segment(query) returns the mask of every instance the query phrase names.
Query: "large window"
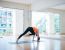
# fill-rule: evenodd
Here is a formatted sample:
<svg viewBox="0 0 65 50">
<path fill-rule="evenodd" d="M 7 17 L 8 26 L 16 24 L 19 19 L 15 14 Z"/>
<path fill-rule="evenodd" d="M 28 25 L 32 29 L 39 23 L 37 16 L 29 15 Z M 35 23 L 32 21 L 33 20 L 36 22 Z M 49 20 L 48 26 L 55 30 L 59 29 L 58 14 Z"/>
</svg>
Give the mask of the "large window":
<svg viewBox="0 0 65 50">
<path fill-rule="evenodd" d="M 40 33 L 44 33 L 42 32 L 47 33 L 60 33 L 61 29 L 60 14 L 56 13 L 46 12 L 32 12 L 32 26 L 34 26 L 38 27 Z"/>
<path fill-rule="evenodd" d="M 32 26 L 38 27 L 40 33 L 41 32 L 42 34 L 42 32 L 46 32 L 46 13 L 40 12 L 32 12 Z"/>
<path fill-rule="evenodd" d="M 0 7 L 0 35 L 9 35 L 13 33 L 13 11 L 14 13 L 13 9 L 5 8 Z"/>
</svg>

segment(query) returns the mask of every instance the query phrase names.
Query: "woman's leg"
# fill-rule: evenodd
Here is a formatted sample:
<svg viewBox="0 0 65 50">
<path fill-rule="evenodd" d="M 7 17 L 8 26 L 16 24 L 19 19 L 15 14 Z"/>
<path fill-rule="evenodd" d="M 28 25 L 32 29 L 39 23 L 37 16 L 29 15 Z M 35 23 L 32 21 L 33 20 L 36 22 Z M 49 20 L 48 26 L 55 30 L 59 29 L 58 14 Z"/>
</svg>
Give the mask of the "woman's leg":
<svg viewBox="0 0 65 50">
<path fill-rule="evenodd" d="M 17 39 L 17 41 L 24 35 L 31 29 L 28 27 L 23 34 L 20 35 Z"/>
<path fill-rule="evenodd" d="M 35 33 L 32 27 L 31 28 L 30 30 L 31 34 L 29 35 L 33 35 L 33 39 L 34 41 Z"/>
</svg>

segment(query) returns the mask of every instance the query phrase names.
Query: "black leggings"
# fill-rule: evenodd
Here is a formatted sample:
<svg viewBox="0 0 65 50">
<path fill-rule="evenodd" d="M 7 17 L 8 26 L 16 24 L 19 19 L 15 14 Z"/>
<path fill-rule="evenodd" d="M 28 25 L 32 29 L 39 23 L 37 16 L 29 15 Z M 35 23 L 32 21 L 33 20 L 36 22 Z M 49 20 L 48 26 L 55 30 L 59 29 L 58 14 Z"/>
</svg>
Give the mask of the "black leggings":
<svg viewBox="0 0 65 50">
<path fill-rule="evenodd" d="M 28 32 L 30 31 L 31 33 L 31 35 L 35 35 L 35 33 L 32 27 L 28 27 L 23 34 L 22 34 L 17 38 L 19 39 Z"/>
</svg>

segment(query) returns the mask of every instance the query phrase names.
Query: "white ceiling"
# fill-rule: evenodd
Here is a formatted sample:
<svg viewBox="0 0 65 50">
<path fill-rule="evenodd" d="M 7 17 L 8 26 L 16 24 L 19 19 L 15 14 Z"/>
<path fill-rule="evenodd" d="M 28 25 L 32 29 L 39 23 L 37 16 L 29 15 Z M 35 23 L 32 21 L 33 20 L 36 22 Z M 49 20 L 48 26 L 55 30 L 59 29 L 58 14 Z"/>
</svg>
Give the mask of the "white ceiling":
<svg viewBox="0 0 65 50">
<path fill-rule="evenodd" d="M 65 4 L 61 4 L 63 5 L 60 5 L 52 7 L 51 8 L 62 10 L 65 10 Z"/>
<path fill-rule="evenodd" d="M 1 0 L 4 1 L 13 2 L 18 3 L 27 4 L 31 4 L 33 0 Z"/>
<path fill-rule="evenodd" d="M 40 11 L 41 10 L 42 11 L 48 8 L 54 7 L 58 8 L 56 9 L 60 8 L 55 6 L 59 6 L 62 7 L 59 5 L 63 5 L 65 4 L 65 0 L 38 0 L 37 2 L 33 4 L 32 2 L 32 10 L 39 10 Z M 65 7 L 65 6 L 64 6 L 64 7 Z"/>
<path fill-rule="evenodd" d="M 13 2 L 18 3 L 27 4 L 31 4 L 32 6 L 32 10 L 39 11 L 37 10 L 42 10 L 48 8 L 53 8 L 58 9 L 65 10 L 65 0 L 1 0 L 4 1 Z"/>
</svg>

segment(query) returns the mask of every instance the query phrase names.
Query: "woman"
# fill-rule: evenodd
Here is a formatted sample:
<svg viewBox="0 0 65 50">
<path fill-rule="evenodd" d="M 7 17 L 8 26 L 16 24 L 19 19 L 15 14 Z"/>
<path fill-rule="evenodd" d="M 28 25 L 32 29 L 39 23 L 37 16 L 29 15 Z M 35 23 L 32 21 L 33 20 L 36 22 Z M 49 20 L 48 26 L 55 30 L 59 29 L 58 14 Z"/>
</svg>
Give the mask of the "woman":
<svg viewBox="0 0 65 50">
<path fill-rule="evenodd" d="M 30 31 L 32 33 L 28 35 L 34 35 L 35 36 L 36 34 L 37 38 L 37 42 L 38 41 L 40 40 L 39 33 L 38 29 L 35 27 L 28 27 L 23 34 L 21 34 L 17 39 L 17 43 L 19 39 L 28 32 Z"/>
</svg>

